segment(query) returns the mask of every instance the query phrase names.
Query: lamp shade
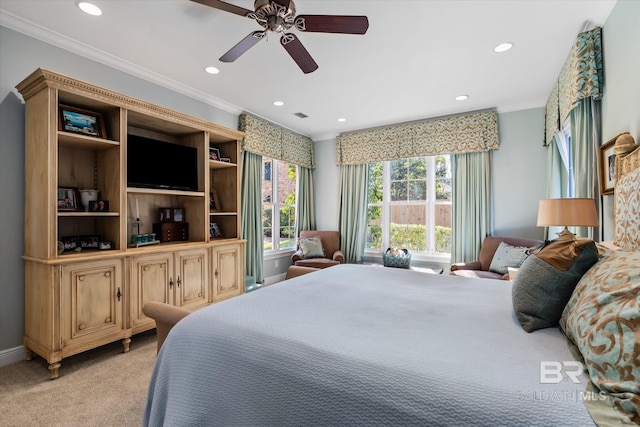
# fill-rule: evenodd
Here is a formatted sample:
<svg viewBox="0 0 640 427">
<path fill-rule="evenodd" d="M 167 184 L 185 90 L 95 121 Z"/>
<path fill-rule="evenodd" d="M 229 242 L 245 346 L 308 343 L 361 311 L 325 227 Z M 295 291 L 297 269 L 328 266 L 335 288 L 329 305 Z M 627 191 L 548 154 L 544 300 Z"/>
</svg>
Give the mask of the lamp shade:
<svg viewBox="0 0 640 427">
<path fill-rule="evenodd" d="M 599 221 L 596 209 L 595 200 L 587 198 L 561 198 L 557 199 L 546 199 L 540 200 L 537 221 L 537 226 L 579 226 L 594 227 L 599 226 Z"/>
</svg>

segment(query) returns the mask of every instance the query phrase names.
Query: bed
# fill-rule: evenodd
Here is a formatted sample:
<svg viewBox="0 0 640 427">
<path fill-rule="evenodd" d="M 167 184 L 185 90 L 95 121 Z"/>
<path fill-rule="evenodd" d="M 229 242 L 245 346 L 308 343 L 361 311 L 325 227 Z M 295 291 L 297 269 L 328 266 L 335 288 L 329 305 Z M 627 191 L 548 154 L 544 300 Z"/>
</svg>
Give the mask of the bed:
<svg viewBox="0 0 640 427">
<path fill-rule="evenodd" d="M 243 296 L 224 301 L 189 315 L 174 326 L 159 352 L 149 388 L 144 416 L 144 425 L 200 426 L 205 425 L 279 426 L 294 425 L 396 425 L 579 426 L 640 421 L 639 394 L 634 384 L 640 383 L 640 358 L 636 335 L 640 329 L 638 294 L 640 271 L 640 230 L 638 214 L 640 187 L 632 181 L 631 191 L 623 195 L 637 202 L 635 210 L 622 209 L 628 231 L 618 222 L 615 236 L 622 235 L 623 252 L 603 249 L 602 257 L 582 278 L 564 311 L 561 326 L 541 329 L 529 334 L 524 331 L 513 312 L 511 282 L 437 275 L 407 270 L 359 265 L 341 265 L 300 276 Z M 625 278 L 614 272 L 616 289 L 601 288 L 599 292 L 620 295 L 620 285 L 625 289 L 625 311 L 616 311 L 618 318 L 625 318 L 620 340 L 609 337 L 611 342 L 627 344 L 605 349 L 581 322 L 590 321 L 580 310 L 593 310 L 590 280 L 598 282 L 605 273 L 593 268 L 617 260 L 622 252 L 625 262 L 639 262 L 623 269 Z M 589 348 L 599 350 L 599 355 L 619 349 L 616 357 L 625 363 L 609 364 L 591 360 Z M 562 376 L 542 375 L 542 364 L 562 370 Z M 612 384 L 606 370 L 611 369 L 625 377 Z M 578 325 L 579 333 L 569 342 L 573 325 Z M 640 149 L 627 157 L 640 160 Z"/>
</svg>

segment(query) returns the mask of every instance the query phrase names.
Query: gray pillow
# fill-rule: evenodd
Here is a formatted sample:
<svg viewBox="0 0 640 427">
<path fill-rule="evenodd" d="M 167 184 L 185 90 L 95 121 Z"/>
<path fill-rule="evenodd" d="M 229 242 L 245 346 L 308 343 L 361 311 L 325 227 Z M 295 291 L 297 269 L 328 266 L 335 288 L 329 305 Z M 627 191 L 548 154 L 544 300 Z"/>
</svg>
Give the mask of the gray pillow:
<svg viewBox="0 0 640 427">
<path fill-rule="evenodd" d="M 312 258 L 324 258 L 325 256 L 322 244 L 320 237 L 314 237 L 310 238 L 299 238 L 299 245 L 305 259 Z"/>
<path fill-rule="evenodd" d="M 598 251 L 594 241 L 585 239 L 562 241 L 557 240 L 546 242 L 540 251 L 529 256 L 522 264 L 513 285 L 512 294 L 514 312 L 523 329 L 528 332 L 557 325 L 564 309 L 576 285 L 582 276 L 598 259 Z"/>
</svg>

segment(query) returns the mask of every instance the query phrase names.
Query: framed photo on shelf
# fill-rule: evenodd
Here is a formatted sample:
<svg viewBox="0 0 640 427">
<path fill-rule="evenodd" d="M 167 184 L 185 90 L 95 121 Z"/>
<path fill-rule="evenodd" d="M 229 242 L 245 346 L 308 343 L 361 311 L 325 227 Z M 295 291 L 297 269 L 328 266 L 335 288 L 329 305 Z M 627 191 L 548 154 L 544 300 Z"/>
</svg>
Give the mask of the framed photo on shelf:
<svg viewBox="0 0 640 427">
<path fill-rule="evenodd" d="M 75 211 L 79 210 L 79 193 L 77 187 L 58 187 L 57 197 L 57 201 L 58 211 Z"/>
<path fill-rule="evenodd" d="M 220 161 L 227 163 L 231 163 L 231 159 L 226 157 L 222 157 L 221 156 Z"/>
<path fill-rule="evenodd" d="M 209 147 L 209 159 L 212 160 L 220 161 L 221 158 L 219 149 L 213 147 Z"/>
<path fill-rule="evenodd" d="M 174 208 L 173 211 L 173 221 L 176 222 L 184 222 L 185 220 L 184 213 L 184 209 L 182 208 Z"/>
<path fill-rule="evenodd" d="M 98 235 L 81 235 L 83 236 L 79 236 L 79 246 L 83 249 L 97 249 L 99 248 L 100 236 Z"/>
<path fill-rule="evenodd" d="M 599 150 L 599 167 L 601 191 L 602 195 L 613 194 L 615 185 L 616 175 L 615 164 L 616 166 L 616 156 L 614 152 L 615 143 L 617 136 L 601 146 Z"/>
<path fill-rule="evenodd" d="M 78 236 L 67 236 L 65 237 L 60 237 L 60 242 L 62 245 L 63 252 L 72 251 L 79 247 L 78 244 Z"/>
<path fill-rule="evenodd" d="M 91 111 L 66 105 L 59 104 L 59 130 L 69 132 L 106 139 L 106 135 L 105 124 L 101 113 Z"/>
<path fill-rule="evenodd" d="M 221 208 L 217 192 L 215 189 L 211 189 L 209 193 L 210 200 L 209 207 L 210 212 L 220 212 Z"/>
<path fill-rule="evenodd" d="M 212 221 L 211 223 L 210 221 L 210 238 L 218 238 L 222 237 L 222 235 L 218 224 L 216 221 Z"/>
<path fill-rule="evenodd" d="M 89 204 L 89 211 L 94 212 L 109 212 L 109 201 L 107 200 L 100 200 L 96 201 L 90 201 Z"/>
</svg>

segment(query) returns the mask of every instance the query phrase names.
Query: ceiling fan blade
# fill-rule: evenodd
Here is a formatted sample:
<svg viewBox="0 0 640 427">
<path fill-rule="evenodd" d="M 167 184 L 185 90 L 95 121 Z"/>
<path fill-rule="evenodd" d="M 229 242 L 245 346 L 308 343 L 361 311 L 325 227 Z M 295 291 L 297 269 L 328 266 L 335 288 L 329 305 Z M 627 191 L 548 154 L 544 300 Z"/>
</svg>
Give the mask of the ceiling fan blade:
<svg viewBox="0 0 640 427">
<path fill-rule="evenodd" d="M 285 49 L 305 74 L 310 73 L 318 69 L 318 65 L 317 64 L 306 49 L 295 35 L 296 34 L 286 33 L 281 37 L 280 42 Z"/>
<path fill-rule="evenodd" d="M 255 11 L 238 6 L 232 4 L 217 0 L 192 0 L 192 1 L 208 6 L 221 10 L 232 13 L 242 16 L 249 16 L 247 15 Z"/>
<path fill-rule="evenodd" d="M 256 44 L 265 37 L 265 31 L 255 31 L 243 39 L 222 56 L 219 60 L 222 62 L 233 62 L 248 50 Z"/>
<path fill-rule="evenodd" d="M 368 18 L 364 16 L 321 15 L 298 15 L 295 20 L 295 26 L 299 31 L 330 33 L 357 34 L 361 35 L 367 32 L 369 25 Z"/>
</svg>

